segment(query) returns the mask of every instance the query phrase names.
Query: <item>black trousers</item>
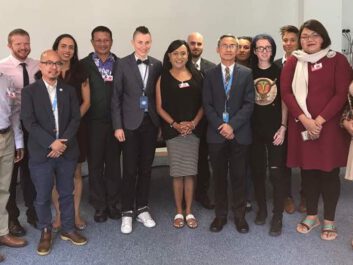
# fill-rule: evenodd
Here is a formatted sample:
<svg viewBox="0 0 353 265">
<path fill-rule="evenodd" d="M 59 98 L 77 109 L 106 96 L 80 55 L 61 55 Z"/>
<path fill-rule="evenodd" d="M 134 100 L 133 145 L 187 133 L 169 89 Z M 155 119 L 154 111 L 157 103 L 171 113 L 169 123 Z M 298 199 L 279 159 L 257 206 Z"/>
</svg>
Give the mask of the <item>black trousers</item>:
<svg viewBox="0 0 353 265">
<path fill-rule="evenodd" d="M 283 175 L 284 179 L 284 183 L 285 195 L 284 193 L 285 198 L 292 197 L 292 169 L 285 166 L 284 169 L 284 173 Z M 288 134 L 286 132 L 286 138 L 283 144 L 284 148 L 284 153 L 285 158 L 284 160 L 286 164 L 287 156 L 287 146 L 288 148 L 287 138 Z M 301 197 L 304 197 L 305 199 L 303 188 L 303 183 L 301 180 L 301 187 L 300 191 Z"/>
<path fill-rule="evenodd" d="M 285 154 L 283 145 L 276 146 L 272 144 L 272 139 L 254 139 L 253 143 L 251 146 L 251 162 L 253 179 L 254 185 L 255 197 L 260 211 L 267 211 L 266 194 L 266 186 L 267 166 L 269 169 L 270 180 L 273 187 L 273 214 L 278 217 L 282 218 L 284 206 L 284 180 L 283 176 L 284 162 L 284 158 Z"/>
<path fill-rule="evenodd" d="M 104 121 L 95 120 L 89 122 L 89 137 L 88 160 L 89 178 L 90 198 L 90 202 L 96 210 L 104 210 L 110 206 L 116 206 L 120 199 L 121 179 L 121 174 L 120 159 L 122 147 L 114 135 L 112 124 Z"/>
<path fill-rule="evenodd" d="M 17 206 L 16 199 L 17 181 L 18 171 L 20 168 L 20 181 L 23 192 L 24 201 L 27 208 L 26 214 L 28 219 L 36 220 L 36 213 L 34 207 L 34 201 L 36 197 L 36 191 L 30 176 L 30 173 L 28 165 L 28 151 L 27 147 L 28 139 L 28 133 L 26 129 L 22 126 L 23 133 L 24 139 L 25 152 L 24 157 L 19 163 L 14 164 L 13 170 L 12 177 L 9 189 L 10 194 L 8 202 L 6 208 L 8 212 L 9 216 L 9 221 L 17 220 L 20 214 L 19 208 Z"/>
<path fill-rule="evenodd" d="M 200 140 L 199 148 L 198 169 L 197 180 L 196 184 L 195 197 L 198 198 L 202 199 L 207 196 L 208 196 L 208 193 L 210 185 L 210 175 L 211 177 L 208 158 L 209 153 L 208 150 L 208 145 L 206 140 L 207 126 L 207 121 L 204 117 L 201 122 L 202 122 L 202 130 Z"/>
<path fill-rule="evenodd" d="M 124 130 L 126 140 L 123 144 L 123 168 L 122 191 L 122 212 L 133 211 L 136 206 L 136 210 L 148 206 L 148 202 L 150 186 L 151 173 L 152 165 L 154 158 L 157 141 L 158 129 L 153 123 L 148 114 L 146 113 L 140 126 L 135 130 Z"/>
<path fill-rule="evenodd" d="M 307 201 L 307 215 L 317 215 L 318 209 L 318 203 L 320 195 L 322 195 L 324 207 L 324 219 L 327 220 L 334 221 L 336 208 L 338 201 L 340 193 L 340 187 L 339 168 L 336 168 L 329 172 L 325 172 L 320 170 L 301 170 L 302 179 L 305 193 Z"/>
<path fill-rule="evenodd" d="M 245 213 L 245 207 L 246 203 L 245 198 L 245 182 L 246 162 L 246 158 L 248 150 L 248 145 L 241 145 L 234 140 L 232 141 L 226 141 L 223 143 L 209 144 L 209 151 L 213 173 L 213 177 L 215 188 L 214 190 L 215 194 L 215 211 L 216 217 L 222 218 L 226 218 L 228 213 L 228 182 L 227 177 L 229 172 L 232 194 L 232 198 L 231 200 L 235 218 L 243 218 Z"/>
</svg>

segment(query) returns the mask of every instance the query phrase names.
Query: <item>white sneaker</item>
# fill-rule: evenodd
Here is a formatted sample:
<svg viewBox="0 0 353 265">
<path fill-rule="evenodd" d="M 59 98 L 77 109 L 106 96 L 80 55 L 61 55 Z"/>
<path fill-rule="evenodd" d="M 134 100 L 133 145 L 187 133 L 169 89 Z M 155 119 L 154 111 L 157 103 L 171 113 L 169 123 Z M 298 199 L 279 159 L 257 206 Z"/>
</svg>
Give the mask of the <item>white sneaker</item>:
<svg viewBox="0 0 353 265">
<path fill-rule="evenodd" d="M 137 221 L 142 223 L 145 227 L 151 228 L 156 226 L 156 224 L 154 220 L 152 218 L 149 212 L 147 211 L 140 213 L 137 217 L 136 219 Z"/>
<path fill-rule="evenodd" d="M 128 216 L 124 216 L 122 217 L 121 232 L 124 234 L 128 234 L 132 232 L 132 217 Z"/>
</svg>

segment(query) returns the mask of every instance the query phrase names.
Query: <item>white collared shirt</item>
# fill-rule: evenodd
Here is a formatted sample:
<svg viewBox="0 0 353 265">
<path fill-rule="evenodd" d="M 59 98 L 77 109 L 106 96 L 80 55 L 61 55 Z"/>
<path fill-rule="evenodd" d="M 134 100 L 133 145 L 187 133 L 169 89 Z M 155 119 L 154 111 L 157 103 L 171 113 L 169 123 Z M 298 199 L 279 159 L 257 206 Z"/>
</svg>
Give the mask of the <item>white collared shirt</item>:
<svg viewBox="0 0 353 265">
<path fill-rule="evenodd" d="M 53 113 L 54 114 L 56 131 L 57 137 L 59 134 L 59 124 L 58 109 L 57 90 L 57 81 L 53 86 L 49 84 L 44 80 L 43 80 L 47 89 L 47 93 L 48 92 L 51 104 Z M 54 104 L 55 102 L 56 100 L 56 104 Z"/>
<path fill-rule="evenodd" d="M 0 62 L 0 71 L 8 76 L 13 80 L 15 88 L 16 88 L 17 92 L 21 91 L 23 87 L 23 67 L 19 64 L 24 63 L 26 63 L 26 67 L 28 74 L 29 78 L 29 82 L 30 84 L 34 82 L 35 80 L 34 75 L 38 72 L 39 68 L 39 61 L 31 58 L 27 57 L 23 62 L 19 60 L 12 55 L 11 55 L 6 58 L 2 59 Z"/>
<path fill-rule="evenodd" d="M 24 148 L 23 138 L 23 134 L 20 123 L 20 104 L 19 95 L 15 90 L 13 82 L 11 78 L 5 75 L 0 73 L 0 129 L 4 129 L 10 126 L 13 130 L 14 134 L 16 149 Z"/>
<path fill-rule="evenodd" d="M 225 79 L 225 70 L 227 66 L 226 66 L 222 64 L 221 63 L 222 74 L 224 81 Z M 232 65 L 228 67 L 230 71 L 230 76 L 234 75 L 233 74 L 233 72 L 235 64 L 234 62 Z"/>
<path fill-rule="evenodd" d="M 197 61 L 194 62 L 194 64 L 196 68 L 196 69 L 200 71 L 201 69 L 201 57 L 199 57 Z"/>
<path fill-rule="evenodd" d="M 147 84 L 149 72 L 149 68 L 146 64 L 142 63 L 138 65 L 138 66 L 142 81 L 143 81 L 143 86 L 144 86 L 143 88 L 145 91 Z M 139 59 L 143 61 L 148 59 L 148 57 L 141 59 L 136 56 L 136 54 L 134 54 L 136 62 Z"/>
</svg>

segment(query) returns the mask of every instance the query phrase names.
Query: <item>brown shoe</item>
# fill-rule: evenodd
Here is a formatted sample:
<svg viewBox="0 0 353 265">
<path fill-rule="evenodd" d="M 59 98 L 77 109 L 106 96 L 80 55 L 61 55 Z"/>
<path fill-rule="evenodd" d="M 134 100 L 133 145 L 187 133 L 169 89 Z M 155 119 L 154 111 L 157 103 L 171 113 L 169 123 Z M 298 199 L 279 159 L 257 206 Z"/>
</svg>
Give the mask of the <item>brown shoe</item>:
<svg viewBox="0 0 353 265">
<path fill-rule="evenodd" d="M 80 245 L 78 246 L 85 245 L 87 243 L 87 239 L 79 233 L 75 231 L 68 233 L 61 233 L 61 238 L 62 240 L 66 240 L 70 241 L 75 245 Z"/>
<path fill-rule="evenodd" d="M 37 249 L 37 254 L 43 256 L 47 255 L 50 253 L 52 244 L 52 232 L 48 228 L 44 228 L 46 229 L 43 229 L 39 243 Z"/>
<path fill-rule="evenodd" d="M 299 206 L 298 211 L 301 213 L 306 213 L 307 210 L 306 205 L 306 199 L 303 197 L 301 197 L 300 205 Z"/>
<path fill-rule="evenodd" d="M 0 236 L 0 244 L 3 245 L 10 247 L 19 248 L 19 247 L 23 247 L 27 245 L 27 241 L 26 240 L 21 238 L 15 237 L 9 234 L 2 236 Z"/>
<path fill-rule="evenodd" d="M 295 206 L 294 201 L 292 197 L 287 197 L 284 201 L 284 210 L 289 214 L 293 214 L 295 211 Z"/>
</svg>

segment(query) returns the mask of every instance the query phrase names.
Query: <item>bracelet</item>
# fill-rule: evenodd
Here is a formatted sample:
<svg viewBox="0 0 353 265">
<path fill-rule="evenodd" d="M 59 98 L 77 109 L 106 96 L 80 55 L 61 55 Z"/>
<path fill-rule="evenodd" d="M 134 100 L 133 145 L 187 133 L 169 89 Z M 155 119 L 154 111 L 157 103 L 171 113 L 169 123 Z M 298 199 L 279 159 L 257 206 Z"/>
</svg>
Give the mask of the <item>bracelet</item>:
<svg viewBox="0 0 353 265">
<path fill-rule="evenodd" d="M 173 125 L 177 122 L 173 121 L 169 124 L 172 129 L 173 127 Z"/>
<path fill-rule="evenodd" d="M 282 124 L 280 125 L 287 129 L 287 126 L 284 124 Z"/>
</svg>

